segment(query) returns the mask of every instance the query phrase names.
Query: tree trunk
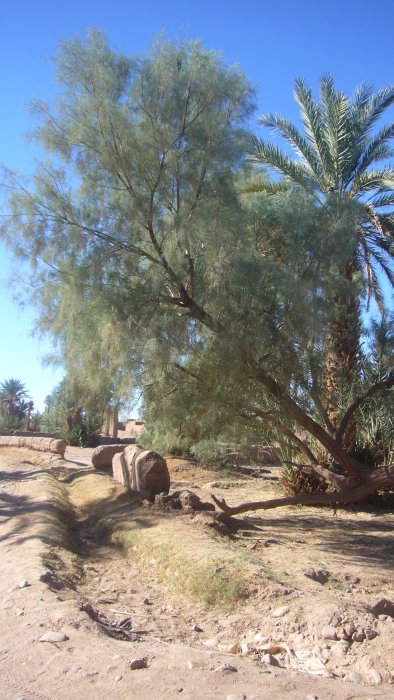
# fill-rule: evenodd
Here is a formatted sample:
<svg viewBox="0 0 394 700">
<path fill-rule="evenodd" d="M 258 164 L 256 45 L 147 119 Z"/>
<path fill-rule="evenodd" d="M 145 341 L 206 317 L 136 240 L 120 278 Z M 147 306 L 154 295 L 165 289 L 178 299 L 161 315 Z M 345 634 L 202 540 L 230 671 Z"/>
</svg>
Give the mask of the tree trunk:
<svg viewBox="0 0 394 700">
<path fill-rule="evenodd" d="M 222 520 L 227 517 L 251 511 L 272 509 L 284 506 L 293 505 L 337 505 L 341 504 L 354 503 L 362 500 L 376 491 L 386 490 L 394 487 L 394 463 L 374 470 L 360 482 L 356 484 L 352 483 L 337 492 L 318 494 L 307 494 L 278 498 L 270 500 L 245 503 L 238 506 L 228 506 L 224 499 L 220 500 L 211 494 L 212 499 L 222 512 L 216 518 Z"/>
<path fill-rule="evenodd" d="M 358 298 L 351 284 L 356 270 L 356 263 L 352 262 L 347 265 L 342 273 L 345 283 L 342 293 L 333 300 L 335 315 L 327 328 L 325 342 L 325 369 L 323 381 L 323 389 L 324 405 L 329 419 L 336 432 L 340 423 L 341 413 L 352 393 L 356 377 L 360 340 L 360 307 Z M 343 441 L 344 449 L 351 454 L 355 454 L 357 431 L 356 417 L 354 416 L 347 426 Z"/>
</svg>

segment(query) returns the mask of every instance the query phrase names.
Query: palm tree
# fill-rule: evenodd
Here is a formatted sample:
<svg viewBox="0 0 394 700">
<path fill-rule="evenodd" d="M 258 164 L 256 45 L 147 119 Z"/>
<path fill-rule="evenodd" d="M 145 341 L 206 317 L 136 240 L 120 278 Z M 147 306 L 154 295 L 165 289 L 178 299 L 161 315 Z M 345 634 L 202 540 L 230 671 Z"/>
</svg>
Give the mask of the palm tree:
<svg viewBox="0 0 394 700">
<path fill-rule="evenodd" d="M 296 153 L 295 157 L 287 154 L 274 144 L 251 136 L 251 160 L 267 166 L 284 177 L 278 182 L 260 182 L 260 189 L 274 194 L 290 186 L 299 188 L 315 201 L 324 217 L 333 250 L 342 251 L 342 259 L 337 258 L 336 285 L 332 284 L 327 300 L 331 309 L 325 344 L 325 370 L 323 393 L 329 426 L 334 433 L 338 425 L 340 412 L 339 391 L 348 395 L 355 379 L 360 342 L 362 296 L 367 299 L 367 306 L 373 297 L 383 316 L 385 312 L 381 278 L 382 273 L 394 287 L 394 274 L 392 266 L 394 218 L 392 214 L 394 202 L 394 168 L 386 162 L 394 155 L 390 142 L 394 135 L 394 121 L 390 122 L 378 132 L 375 126 L 380 117 L 394 102 L 394 85 L 389 86 L 375 92 L 370 86 L 361 85 L 350 99 L 335 88 L 332 77 L 325 75 L 320 82 L 320 102 L 315 100 L 311 90 L 302 79 L 296 80 L 295 98 L 299 106 L 304 133 L 289 121 L 276 114 L 261 115 L 259 124 L 278 132 Z M 347 446 L 351 451 L 354 447 L 354 440 L 349 425 Z M 361 288 L 354 282 L 361 277 L 363 281 Z"/>
<path fill-rule="evenodd" d="M 0 409 L 3 415 L 9 416 L 19 420 L 24 418 L 32 409 L 31 402 L 26 402 L 25 400 L 28 395 L 24 384 L 20 380 L 13 378 L 6 380 L 0 384 Z"/>
</svg>

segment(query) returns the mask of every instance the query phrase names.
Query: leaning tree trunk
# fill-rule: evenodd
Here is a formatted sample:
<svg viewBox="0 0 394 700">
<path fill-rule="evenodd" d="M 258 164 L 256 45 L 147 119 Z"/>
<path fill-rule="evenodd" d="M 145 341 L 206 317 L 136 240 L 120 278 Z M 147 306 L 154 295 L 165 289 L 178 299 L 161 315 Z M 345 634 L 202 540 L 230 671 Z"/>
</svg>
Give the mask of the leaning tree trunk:
<svg viewBox="0 0 394 700">
<path fill-rule="evenodd" d="M 333 301 L 334 315 L 326 330 L 325 347 L 325 368 L 323 380 L 323 390 L 324 402 L 327 415 L 335 432 L 338 430 L 341 417 L 341 411 L 352 394 L 357 374 L 357 366 L 360 344 L 360 304 L 352 283 L 356 265 L 353 261 L 347 265 L 342 273 L 345 283 L 341 294 L 335 296 Z M 353 416 L 342 439 L 343 446 L 349 454 L 354 454 L 356 446 L 357 426 L 355 416 Z"/>
<path fill-rule="evenodd" d="M 237 506 L 229 506 L 224 499 L 219 499 L 211 493 L 211 498 L 222 512 L 217 515 L 217 520 L 222 520 L 228 517 L 251 511 L 272 509 L 290 505 L 330 505 L 334 506 L 358 502 L 379 490 L 386 490 L 394 487 L 394 464 L 374 469 L 368 474 L 364 473 L 361 481 L 356 482 L 345 479 L 337 492 L 318 494 L 306 494 L 273 499 L 269 500 L 244 503 Z"/>
</svg>

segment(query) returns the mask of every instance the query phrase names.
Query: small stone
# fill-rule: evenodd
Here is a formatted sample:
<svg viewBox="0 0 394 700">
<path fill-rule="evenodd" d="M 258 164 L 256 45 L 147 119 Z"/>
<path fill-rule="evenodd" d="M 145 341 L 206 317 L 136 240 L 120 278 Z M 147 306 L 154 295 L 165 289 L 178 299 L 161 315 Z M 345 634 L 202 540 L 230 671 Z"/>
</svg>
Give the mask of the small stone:
<svg viewBox="0 0 394 700">
<path fill-rule="evenodd" d="M 202 628 L 195 624 L 193 624 L 191 628 L 193 630 L 191 631 L 200 632 L 198 633 L 205 631 Z"/>
<path fill-rule="evenodd" d="M 136 658 L 129 661 L 128 665 L 131 671 L 132 670 L 138 670 L 143 669 L 148 667 L 148 661 L 147 657 L 143 657 L 141 658 Z"/>
<path fill-rule="evenodd" d="M 226 695 L 226 700 L 246 700 L 246 696 L 242 693 L 240 694 L 231 694 L 227 696 Z"/>
<path fill-rule="evenodd" d="M 82 670 L 81 666 L 77 665 L 75 665 L 70 668 L 70 672 L 75 673 L 73 672 L 77 672 L 81 670 Z"/>
<path fill-rule="evenodd" d="M 237 642 L 236 642 L 232 644 L 227 648 L 227 652 L 231 654 L 237 654 L 241 652 L 241 645 Z"/>
<path fill-rule="evenodd" d="M 323 585 L 327 582 L 330 577 L 330 573 L 328 571 L 324 570 L 313 570 L 312 568 L 312 570 L 305 572 L 304 575 L 314 581 L 319 583 Z"/>
<path fill-rule="evenodd" d="M 364 633 L 367 640 L 371 640 L 377 637 L 378 635 L 378 633 L 374 630 L 369 628 L 365 628 L 367 629 L 364 629 Z"/>
<path fill-rule="evenodd" d="M 346 632 L 344 628 L 340 628 L 337 632 L 337 636 L 338 640 L 341 640 L 348 641 L 350 637 L 349 636 Z"/>
<path fill-rule="evenodd" d="M 382 682 L 382 677 L 380 673 L 375 669 L 373 669 L 368 672 L 369 681 L 370 680 L 373 684 L 378 685 Z"/>
<path fill-rule="evenodd" d="M 122 675 L 119 674 L 114 677 L 114 682 L 118 682 L 122 680 Z"/>
<path fill-rule="evenodd" d="M 280 665 L 278 661 L 273 655 L 269 654 L 265 654 L 261 659 L 263 663 L 274 666 L 278 666 Z"/>
<path fill-rule="evenodd" d="M 143 603 L 145 605 L 149 606 L 153 605 L 152 601 L 148 598 L 144 598 Z"/>
<path fill-rule="evenodd" d="M 327 626 L 323 627 L 321 631 L 321 635 L 323 639 L 330 640 L 337 640 L 337 632 L 335 627 L 327 625 Z"/>
<path fill-rule="evenodd" d="M 362 681 L 362 677 L 359 673 L 353 672 L 351 673 L 349 673 L 345 678 L 345 680 L 347 680 L 350 682 L 357 683 L 361 683 Z"/>
<path fill-rule="evenodd" d="M 39 638 L 39 642 L 47 642 L 56 643 L 66 641 L 70 638 L 64 633 L 58 632 L 47 632 Z"/>
<path fill-rule="evenodd" d="M 360 642 L 364 641 L 365 637 L 364 630 L 360 629 L 359 629 L 355 631 L 352 636 L 352 641 L 356 642 Z"/>
<path fill-rule="evenodd" d="M 355 626 L 353 623 L 349 623 L 344 626 L 344 628 L 343 628 L 348 637 L 350 639 L 356 630 Z"/>
<path fill-rule="evenodd" d="M 22 616 L 24 615 L 24 611 L 23 610 L 19 610 L 16 612 L 16 616 Z"/>
<path fill-rule="evenodd" d="M 283 606 L 276 609 L 272 612 L 272 616 L 276 618 L 278 618 L 282 617 L 288 613 L 290 608 L 287 606 Z"/>
<path fill-rule="evenodd" d="M 112 664 L 111 664 L 106 667 L 106 673 L 111 673 L 117 669 L 116 665 Z"/>
<path fill-rule="evenodd" d="M 187 661 L 187 666 L 189 670 L 193 670 L 195 668 L 195 664 L 190 660 Z"/>
<path fill-rule="evenodd" d="M 30 585 L 26 579 L 23 579 L 18 585 L 18 587 L 22 589 L 23 588 L 29 587 Z"/>
<path fill-rule="evenodd" d="M 318 700 L 318 696 L 314 695 L 307 695 L 305 699 L 306 700 Z"/>
<path fill-rule="evenodd" d="M 234 666 L 226 663 L 223 663 L 216 667 L 214 671 L 216 673 L 220 673 L 237 672 L 238 669 Z"/>
</svg>

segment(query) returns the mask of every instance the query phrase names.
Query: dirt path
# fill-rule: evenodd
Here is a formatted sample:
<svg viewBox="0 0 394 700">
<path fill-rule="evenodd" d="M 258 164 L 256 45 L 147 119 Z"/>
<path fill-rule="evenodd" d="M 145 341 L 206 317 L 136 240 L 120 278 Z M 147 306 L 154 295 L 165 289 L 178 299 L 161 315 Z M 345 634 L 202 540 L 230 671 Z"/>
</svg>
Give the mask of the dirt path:
<svg viewBox="0 0 394 700">
<path fill-rule="evenodd" d="M 286 670 L 221 651 L 217 639 L 234 640 L 240 633 L 264 628 L 264 600 L 240 611 L 222 613 L 192 605 L 159 587 L 152 577 L 143 572 L 116 546 L 107 540 L 99 541 L 90 517 L 95 504 L 71 511 L 65 487 L 46 471 L 49 466 L 60 473 L 65 465 L 37 453 L 2 449 L 0 453 L 0 599 L 2 603 L 0 662 L 0 696 L 2 700 L 32 699 L 55 700 L 94 699 L 108 697 L 138 700 L 157 697 L 196 700 L 205 698 L 263 700 L 274 697 L 304 700 L 308 697 L 344 700 L 394 698 L 393 688 L 386 684 L 372 687 L 356 682 L 347 682 Z M 81 455 L 68 453 L 73 462 L 67 465 L 75 470 L 86 467 L 86 452 Z M 40 637 L 49 632 L 63 633 L 68 639 L 60 642 L 39 642 Z M 146 668 L 131 671 L 129 661 L 146 658 Z M 123 635 L 118 625 L 124 621 L 123 641 L 107 634 Z M 226 663 L 237 670 L 228 670 Z"/>
</svg>

